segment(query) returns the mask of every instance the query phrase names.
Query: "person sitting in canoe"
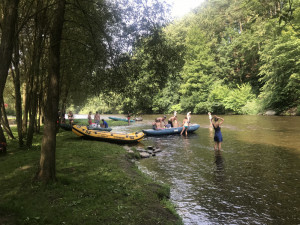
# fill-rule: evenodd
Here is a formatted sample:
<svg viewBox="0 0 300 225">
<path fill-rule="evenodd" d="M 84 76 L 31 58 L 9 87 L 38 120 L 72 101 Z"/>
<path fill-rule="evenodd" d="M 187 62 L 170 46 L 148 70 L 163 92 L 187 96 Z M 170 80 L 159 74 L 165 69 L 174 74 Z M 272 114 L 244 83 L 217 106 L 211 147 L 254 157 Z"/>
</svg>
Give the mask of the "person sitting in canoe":
<svg viewBox="0 0 300 225">
<path fill-rule="evenodd" d="M 103 118 L 102 121 L 101 127 L 104 128 L 108 128 L 108 124 Z"/>
<path fill-rule="evenodd" d="M 160 126 L 161 128 L 165 127 L 166 123 L 165 122 L 166 116 L 164 115 L 163 117 L 159 117 L 155 119 L 155 123 L 156 121 L 160 123 Z"/>
<path fill-rule="evenodd" d="M 159 120 L 155 119 L 155 122 L 153 124 L 153 129 L 156 130 L 162 129 L 161 122 Z"/>
</svg>

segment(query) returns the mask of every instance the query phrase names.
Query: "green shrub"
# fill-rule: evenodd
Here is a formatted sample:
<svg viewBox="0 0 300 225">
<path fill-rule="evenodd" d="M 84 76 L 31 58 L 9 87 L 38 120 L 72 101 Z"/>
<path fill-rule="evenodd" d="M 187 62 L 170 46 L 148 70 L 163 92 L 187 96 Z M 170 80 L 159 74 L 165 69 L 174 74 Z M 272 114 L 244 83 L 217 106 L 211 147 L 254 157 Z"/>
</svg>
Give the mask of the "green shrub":
<svg viewBox="0 0 300 225">
<path fill-rule="evenodd" d="M 241 114 L 243 113 L 242 109 L 247 103 L 252 101 L 255 99 L 255 95 L 252 93 L 252 89 L 250 85 L 251 84 L 244 84 L 235 89 L 231 90 L 228 95 L 224 100 L 225 109 L 231 111 L 235 112 L 233 113 Z"/>
<path fill-rule="evenodd" d="M 175 111 L 178 112 L 182 112 L 182 109 L 180 104 L 175 104 L 177 105 L 172 105 L 168 113 L 171 113 Z"/>
<path fill-rule="evenodd" d="M 225 107 L 223 103 L 219 102 L 214 102 L 216 103 L 211 104 L 210 110 L 208 110 L 214 114 L 225 114 Z"/>
<path fill-rule="evenodd" d="M 208 113 L 206 112 L 210 111 L 209 108 L 209 103 L 207 102 L 201 102 L 199 103 L 195 106 L 194 113 L 201 114 Z"/>
<path fill-rule="evenodd" d="M 248 101 L 245 106 L 243 106 L 241 110 L 242 112 L 242 114 L 255 115 L 259 113 L 260 111 L 261 113 L 261 108 L 259 102 L 255 99 L 251 101 Z"/>
</svg>

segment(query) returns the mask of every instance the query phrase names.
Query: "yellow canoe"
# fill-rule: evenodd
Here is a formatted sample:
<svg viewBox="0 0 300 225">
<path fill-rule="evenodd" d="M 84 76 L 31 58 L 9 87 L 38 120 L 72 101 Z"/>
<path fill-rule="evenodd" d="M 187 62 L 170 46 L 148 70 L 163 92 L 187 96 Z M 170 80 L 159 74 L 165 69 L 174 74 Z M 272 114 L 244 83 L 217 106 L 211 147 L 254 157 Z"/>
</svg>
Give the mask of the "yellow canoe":
<svg viewBox="0 0 300 225">
<path fill-rule="evenodd" d="M 140 141 L 144 138 L 145 134 L 143 132 L 129 133 L 119 133 L 103 131 L 93 130 L 89 130 L 86 126 L 74 125 L 72 128 L 72 132 L 81 137 L 88 139 L 117 143 L 121 143 L 125 144 L 130 143 L 136 143 Z"/>
</svg>

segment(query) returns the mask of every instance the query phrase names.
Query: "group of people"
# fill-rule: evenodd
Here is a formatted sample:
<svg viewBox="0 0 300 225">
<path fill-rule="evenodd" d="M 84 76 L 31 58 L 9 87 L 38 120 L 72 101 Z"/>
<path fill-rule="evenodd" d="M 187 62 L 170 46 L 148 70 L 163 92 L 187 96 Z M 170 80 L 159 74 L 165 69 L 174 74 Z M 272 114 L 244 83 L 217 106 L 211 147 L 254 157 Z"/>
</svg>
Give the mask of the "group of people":
<svg viewBox="0 0 300 225">
<path fill-rule="evenodd" d="M 167 124 L 166 121 L 166 116 L 156 118 L 153 124 L 153 129 L 158 129 L 171 128 L 175 128 L 179 127 L 179 124 L 177 118 L 177 112 L 175 111 L 172 117 L 169 118 Z M 187 135 L 187 131 L 191 120 L 191 112 L 188 112 L 183 121 L 181 126 L 183 127 L 181 134 L 182 135 L 185 131 L 185 135 Z"/>
<path fill-rule="evenodd" d="M 216 116 L 217 115 L 212 116 L 210 112 L 208 112 L 210 124 L 210 126 L 214 128 L 215 132 L 214 139 L 215 144 L 214 147 L 215 150 L 221 150 L 221 144 L 223 140 L 220 126 L 223 124 L 224 120 L 223 118 Z M 179 126 L 177 119 L 177 115 L 176 111 L 175 111 L 173 116 L 168 119 L 168 120 L 166 124 L 166 116 L 156 118 L 153 124 L 153 129 L 175 128 Z M 183 127 L 183 128 L 180 134 L 182 135 L 184 132 L 187 137 L 187 132 L 191 122 L 191 112 L 188 112 L 186 116 L 184 118 L 181 126 Z"/>
<path fill-rule="evenodd" d="M 108 124 L 104 119 L 100 120 L 100 114 L 97 110 L 96 113 L 94 116 L 94 124 L 101 127 L 104 128 L 108 128 Z M 89 112 L 88 117 L 88 124 L 91 125 L 93 124 L 92 121 L 92 112 Z M 102 121 L 101 125 L 100 122 L 100 121 Z"/>
<path fill-rule="evenodd" d="M 97 111 L 94 117 L 94 124 L 96 124 L 96 125 L 101 127 L 106 128 L 108 127 L 108 123 L 103 119 L 102 118 L 102 122 L 100 125 L 100 115 L 98 111 Z M 72 111 L 69 111 L 68 113 L 68 117 L 69 123 L 72 127 L 73 126 L 74 120 L 74 115 Z M 88 124 L 91 125 L 93 124 L 92 119 L 92 112 L 89 112 L 88 117 Z"/>
<path fill-rule="evenodd" d="M 210 126 L 214 128 L 215 132 L 214 139 L 215 144 L 214 147 L 215 150 L 221 150 L 221 144 L 223 140 L 220 126 L 224 123 L 224 119 L 215 115 L 213 117 L 209 111 L 208 113 L 210 124 Z M 179 124 L 177 118 L 177 112 L 175 111 L 172 117 L 170 117 L 166 124 L 166 116 L 156 118 L 153 124 L 153 129 L 175 128 L 179 127 Z M 180 134 L 182 135 L 184 132 L 187 137 L 188 126 L 189 128 L 191 121 L 191 112 L 188 112 L 186 116 L 184 118 L 181 126 L 183 127 L 183 128 Z M 108 128 L 108 124 L 103 118 L 102 120 L 102 124 L 100 124 L 100 115 L 98 111 L 97 111 L 94 117 L 94 123 L 99 126 L 99 125 L 104 128 Z M 73 125 L 74 120 L 74 116 L 71 110 L 68 114 L 68 119 L 71 126 Z M 88 117 L 88 121 L 89 125 L 92 125 L 92 112 L 89 112 Z M 128 124 L 130 124 L 130 119 L 131 115 L 128 111 L 127 120 L 128 118 Z"/>
</svg>

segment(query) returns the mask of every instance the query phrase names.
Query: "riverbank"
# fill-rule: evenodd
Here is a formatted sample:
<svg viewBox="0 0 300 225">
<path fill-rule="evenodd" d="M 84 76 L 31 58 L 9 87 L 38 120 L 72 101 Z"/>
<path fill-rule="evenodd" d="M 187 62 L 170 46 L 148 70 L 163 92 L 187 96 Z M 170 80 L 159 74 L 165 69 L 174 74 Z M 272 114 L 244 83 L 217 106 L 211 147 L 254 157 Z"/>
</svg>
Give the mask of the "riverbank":
<svg viewBox="0 0 300 225">
<path fill-rule="evenodd" d="M 137 169 L 126 151 L 122 146 L 108 143 L 80 139 L 71 132 L 61 131 L 57 136 L 56 162 L 57 182 L 49 185 L 32 181 L 39 164 L 41 135 L 36 135 L 33 146 L 30 150 L 18 149 L 16 140 L 7 142 L 9 146 L 7 154 L 0 156 L 0 188 L 1 192 L 0 201 L 0 224 L 102 224 L 182 224 L 181 219 L 177 216 L 175 211 L 168 199 L 170 192 L 169 187 L 156 183 Z"/>
</svg>

